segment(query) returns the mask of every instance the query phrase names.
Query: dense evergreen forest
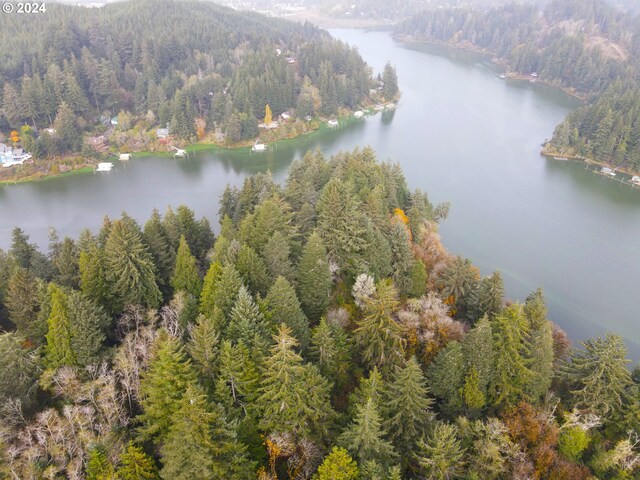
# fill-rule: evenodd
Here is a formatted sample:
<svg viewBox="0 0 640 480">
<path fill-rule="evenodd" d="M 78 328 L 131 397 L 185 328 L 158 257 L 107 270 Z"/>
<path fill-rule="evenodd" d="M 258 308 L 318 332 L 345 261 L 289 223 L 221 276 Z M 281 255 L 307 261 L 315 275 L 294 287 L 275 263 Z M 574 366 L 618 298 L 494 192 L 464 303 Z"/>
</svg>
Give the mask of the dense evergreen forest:
<svg viewBox="0 0 640 480">
<path fill-rule="evenodd" d="M 133 2 L 119 2 L 95 9 L 51 4 L 44 15 L 7 15 L 0 31 L 0 81 L 2 85 L 2 112 L 0 129 L 6 133 L 13 128 L 21 134 L 24 147 L 38 156 L 81 150 L 83 131 L 98 133 L 105 130 L 95 127 L 116 117 L 118 129 L 144 132 L 152 128 L 169 126 L 173 137 L 185 139 L 199 138 L 215 128 L 232 142 L 257 136 L 268 104 L 274 119 L 287 110 L 302 118 L 311 115 L 332 116 L 341 108 L 353 108 L 366 98 L 373 84 L 370 69 L 355 50 L 331 38 L 327 33 L 308 24 L 301 25 L 248 12 L 239 12 L 207 2 L 160 0 L 141 0 Z M 54 126 L 57 133 L 51 135 L 42 129 Z M 34 127 L 41 130 L 37 136 Z"/>
<path fill-rule="evenodd" d="M 628 370 L 625 345 L 618 336 L 598 338 L 572 349 L 564 333 L 548 319 L 542 290 L 535 291 L 521 304 L 506 301 L 500 272 L 483 278 L 469 260 L 450 255 L 440 243 L 437 224 L 447 216 L 448 205 L 433 206 L 424 192 L 410 190 L 398 165 L 377 162 L 373 150 L 366 148 L 328 158 L 314 151 L 294 163 L 284 185 L 276 185 L 269 173 L 247 178 L 241 188 L 229 186 L 220 199 L 220 233 L 215 237 L 208 221 L 184 206 L 152 215 L 142 226 L 127 215 L 105 221 L 99 232 L 83 231 L 77 239 L 51 237 L 48 253 L 43 253 L 16 227 L 9 252 L 0 252 L 0 296 L 3 318 L 15 326 L 0 335 L 0 474 L 1 478 L 140 479 L 383 479 L 635 479 L 640 467 L 640 374 Z"/>
<path fill-rule="evenodd" d="M 432 10 L 414 16 L 397 27 L 396 34 L 404 38 L 439 42 L 458 46 L 479 48 L 492 54 L 512 72 L 565 88 L 588 99 L 588 104 L 570 116 L 557 130 L 552 142 L 553 149 L 563 153 L 579 155 L 640 171 L 640 18 L 615 8 L 604 1 L 554 0 L 542 10 L 533 5 L 514 4 L 485 11 L 461 8 Z"/>
</svg>

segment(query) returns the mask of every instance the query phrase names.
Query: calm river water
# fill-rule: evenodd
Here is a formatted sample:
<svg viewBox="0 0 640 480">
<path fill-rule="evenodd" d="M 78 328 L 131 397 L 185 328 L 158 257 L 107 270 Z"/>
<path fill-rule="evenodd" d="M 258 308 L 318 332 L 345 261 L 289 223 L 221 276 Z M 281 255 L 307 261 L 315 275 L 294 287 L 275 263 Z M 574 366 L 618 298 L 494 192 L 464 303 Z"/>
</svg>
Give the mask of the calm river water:
<svg viewBox="0 0 640 480">
<path fill-rule="evenodd" d="M 440 229 L 446 246 L 453 252 L 471 258 L 486 275 L 497 268 L 503 273 L 509 298 L 522 299 L 540 285 L 545 291 L 551 316 L 575 341 L 611 330 L 625 337 L 634 359 L 640 359 L 640 192 L 585 171 L 581 164 L 548 160 L 539 156 L 540 144 L 550 137 L 556 124 L 578 103 L 550 87 L 500 80 L 498 72 L 480 56 L 425 46 L 407 46 L 393 41 L 387 33 L 335 29 L 332 34 L 358 47 L 365 60 L 379 72 L 389 59 L 397 68 L 403 95 L 397 111 L 371 117 L 337 130 L 318 133 L 292 142 L 280 143 L 273 151 L 254 156 L 245 152 L 205 151 L 186 161 L 152 157 L 135 159 L 108 174 L 65 177 L 29 184 L 0 187 L 0 248 L 8 248 L 12 226 L 21 225 L 39 245 L 46 246 L 48 226 L 56 226 L 60 235 L 76 235 L 82 227 L 98 228 L 104 215 L 118 216 L 123 210 L 143 222 L 153 209 L 184 203 L 216 223 L 218 198 L 227 183 L 240 185 L 246 175 L 270 169 L 277 179 L 283 179 L 291 162 L 311 148 L 321 148 L 329 154 L 363 145 L 373 145 L 380 159 L 392 159 L 401 163 L 411 187 L 425 188 L 434 202 L 451 201 L 451 215 Z"/>
</svg>

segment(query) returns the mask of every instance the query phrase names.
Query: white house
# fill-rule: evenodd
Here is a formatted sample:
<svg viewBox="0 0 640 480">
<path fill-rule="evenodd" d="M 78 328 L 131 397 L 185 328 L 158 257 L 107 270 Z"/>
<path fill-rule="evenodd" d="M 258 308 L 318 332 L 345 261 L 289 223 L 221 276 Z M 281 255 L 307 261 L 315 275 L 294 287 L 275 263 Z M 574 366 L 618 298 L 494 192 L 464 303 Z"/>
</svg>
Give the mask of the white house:
<svg viewBox="0 0 640 480">
<path fill-rule="evenodd" d="M 159 128 L 157 129 L 156 130 L 156 137 L 159 139 L 165 139 L 168 137 L 169 133 L 169 132 L 168 128 Z"/>
</svg>

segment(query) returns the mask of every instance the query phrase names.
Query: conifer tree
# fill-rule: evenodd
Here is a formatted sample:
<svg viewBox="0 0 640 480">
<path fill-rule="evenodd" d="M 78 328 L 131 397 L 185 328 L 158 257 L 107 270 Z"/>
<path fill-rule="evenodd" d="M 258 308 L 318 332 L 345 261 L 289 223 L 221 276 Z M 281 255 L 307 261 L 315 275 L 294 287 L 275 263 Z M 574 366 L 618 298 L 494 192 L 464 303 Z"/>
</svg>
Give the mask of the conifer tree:
<svg viewBox="0 0 640 480">
<path fill-rule="evenodd" d="M 140 387 L 142 412 L 138 418 L 140 424 L 139 433 L 144 439 L 153 439 L 156 444 L 162 443 L 166 437 L 170 428 L 173 416 L 189 384 L 194 383 L 195 377 L 191 363 L 186 357 L 184 350 L 179 341 L 161 330 L 155 342 L 152 357 L 148 369 L 142 377 Z"/>
<path fill-rule="evenodd" d="M 329 324 L 323 316 L 318 325 L 312 331 L 311 339 L 310 356 L 314 359 L 322 374 L 326 378 L 333 381 L 336 387 L 341 387 L 347 383 L 349 376 L 349 369 L 351 365 L 351 347 L 350 340 L 347 333 L 341 326 Z"/>
<path fill-rule="evenodd" d="M 86 480 L 117 480 L 113 466 L 102 449 L 96 446 L 92 448 L 89 452 L 86 470 Z"/>
<path fill-rule="evenodd" d="M 457 478 L 462 474 L 462 470 L 464 463 L 465 450 L 461 446 L 457 436 L 456 428 L 452 425 L 445 423 L 438 423 L 431 434 L 426 441 L 421 440 L 418 445 L 418 451 L 416 458 L 422 472 L 426 478 L 441 480 L 445 480 Z"/>
<path fill-rule="evenodd" d="M 494 375 L 495 353 L 493 335 L 491 324 L 487 316 L 483 316 L 465 336 L 462 342 L 462 349 L 464 356 L 465 368 L 468 372 L 472 367 L 476 371 L 478 379 L 478 386 L 485 397 L 487 394 L 489 385 L 492 381 Z"/>
<path fill-rule="evenodd" d="M 317 320 L 325 311 L 329 303 L 329 299 L 332 282 L 331 275 L 327 258 L 327 253 L 322 240 L 318 234 L 312 233 L 303 249 L 298 268 L 297 280 L 299 296 L 303 309 L 307 316 L 312 320 Z"/>
<path fill-rule="evenodd" d="M 164 294 L 168 295 L 168 287 L 170 283 L 170 279 L 175 267 L 175 252 L 171 244 L 161 217 L 158 211 L 154 209 L 150 219 L 144 224 L 143 239 L 149 250 L 153 258 L 156 271 L 157 284 Z"/>
<path fill-rule="evenodd" d="M 36 251 L 35 245 L 29 243 L 29 235 L 25 234 L 23 230 L 16 226 L 12 231 L 12 242 L 8 253 L 15 259 L 19 266 L 25 269 L 29 269 L 31 267 L 32 259 Z"/>
<path fill-rule="evenodd" d="M 140 232 L 131 219 L 125 217 L 112 223 L 105 247 L 105 275 L 113 300 L 115 311 L 120 311 L 127 305 L 141 305 L 149 307 L 156 307 L 160 303 L 161 295 L 155 280 L 156 276 L 152 258 L 147 248 L 142 241 Z"/>
<path fill-rule="evenodd" d="M 65 366 L 73 366 L 76 362 L 76 355 L 72 348 L 72 338 L 71 326 L 67 295 L 55 284 L 49 284 L 48 291 L 51 303 L 51 311 L 47 321 L 48 329 L 46 336 L 45 359 L 45 363 L 48 368 L 55 369 Z"/>
<path fill-rule="evenodd" d="M 259 293 L 262 295 L 266 294 L 272 280 L 270 279 L 264 262 L 252 248 L 246 245 L 242 245 L 238 253 L 235 263 L 236 269 L 243 279 L 248 288 L 255 294 Z"/>
<path fill-rule="evenodd" d="M 171 423 L 166 439 L 161 448 L 161 452 L 163 467 L 160 473 L 163 479 L 172 480 L 190 480 L 194 479 L 213 480 L 231 478 L 240 480 L 254 478 L 253 466 L 246 457 L 246 448 L 237 441 L 235 433 L 224 417 L 223 409 L 218 405 L 209 403 L 202 389 L 192 384 L 187 389 L 182 399 L 178 400 L 177 410 L 172 414 Z"/>
<path fill-rule="evenodd" d="M 359 472 L 357 464 L 345 449 L 334 446 L 329 455 L 327 455 L 318 469 L 317 473 L 314 477 L 315 480 L 357 480 Z"/>
<path fill-rule="evenodd" d="M 362 378 L 358 386 L 349 396 L 349 407 L 348 412 L 350 417 L 355 417 L 359 405 L 364 405 L 370 398 L 377 404 L 383 401 L 384 397 L 383 395 L 386 388 L 382 376 L 376 366 L 369 373 L 368 378 Z"/>
<path fill-rule="evenodd" d="M 264 261 L 270 277 L 275 278 L 281 276 L 287 279 L 290 283 L 294 284 L 295 280 L 295 271 L 291 261 L 291 250 L 288 240 L 281 231 L 276 231 L 268 241 L 263 250 Z"/>
<path fill-rule="evenodd" d="M 356 414 L 353 421 L 338 438 L 338 443 L 349 451 L 352 456 L 361 464 L 372 460 L 377 462 L 384 466 L 389 465 L 397 456 L 392 444 L 385 439 L 387 433 L 383 428 L 377 404 L 374 400 L 370 398 L 363 404 L 358 405 L 356 409 Z"/>
<path fill-rule="evenodd" d="M 0 405 L 6 405 L 9 399 L 19 400 L 24 408 L 29 408 L 37 390 L 37 384 L 40 373 L 40 356 L 28 349 L 24 338 L 13 332 L 0 334 Z"/>
<path fill-rule="evenodd" d="M 531 373 L 531 377 L 526 389 L 529 398 L 533 401 L 538 401 L 549 391 L 554 373 L 554 356 L 553 333 L 550 322 L 546 320 L 535 328 L 532 329 L 528 339 L 529 359 L 529 366 Z"/>
<path fill-rule="evenodd" d="M 118 480 L 159 480 L 157 468 L 153 459 L 149 456 L 139 447 L 130 442 L 126 449 L 120 457 L 120 465 L 117 470 L 117 476 Z"/>
<path fill-rule="evenodd" d="M 242 341 L 254 352 L 261 352 L 265 351 L 269 343 L 269 329 L 263 314 L 255 303 L 251 295 L 243 285 L 239 291 L 237 299 L 231 313 L 229 324 L 226 333 L 225 337 L 235 343 Z"/>
<path fill-rule="evenodd" d="M 30 271 L 21 267 L 17 267 L 11 275 L 8 282 L 6 296 L 4 303 L 9 313 L 10 320 L 16 325 L 18 332 L 36 344 L 42 343 L 46 329 L 46 325 L 40 325 L 38 321 L 38 311 L 39 309 L 37 291 L 38 287 L 36 279 Z"/>
<path fill-rule="evenodd" d="M 627 367 L 627 350 L 622 339 L 618 336 L 608 335 L 604 338 L 600 337 L 582 342 L 582 349 L 576 349 L 572 354 L 570 361 L 562 369 L 563 378 L 570 384 L 571 402 L 577 408 L 588 410 L 603 416 L 607 416 L 620 411 L 623 404 L 625 390 L 629 387 L 631 380 L 630 373 Z"/>
<path fill-rule="evenodd" d="M 84 367 L 96 363 L 99 359 L 106 337 L 105 332 L 110 323 L 110 319 L 101 307 L 97 306 L 79 292 L 73 292 L 68 297 L 68 312 L 70 325 L 71 343 L 71 347 L 75 355 L 77 365 Z"/>
<path fill-rule="evenodd" d="M 428 390 L 422 370 L 415 357 L 411 357 L 404 368 L 396 370 L 383 395 L 384 400 L 381 404 L 385 414 L 385 429 L 389 432 L 389 437 L 399 452 L 413 451 L 416 442 L 425 432 L 429 422 L 434 417 L 431 409 L 432 401 L 428 396 Z"/>
<path fill-rule="evenodd" d="M 85 296 L 93 301 L 97 304 L 107 307 L 109 306 L 109 298 L 110 294 L 106 279 L 104 251 L 92 242 L 87 251 L 81 251 L 79 259 L 80 287 Z"/>
<path fill-rule="evenodd" d="M 513 305 L 505 309 L 492 320 L 492 330 L 494 335 L 495 355 L 495 372 L 491 388 L 493 403 L 499 406 L 515 404 L 525 396 L 526 385 L 531 381 L 530 354 L 526 340 L 530 331 L 522 307 L 518 305 Z"/>
<path fill-rule="evenodd" d="M 200 311 L 202 314 L 211 318 L 216 307 L 216 299 L 215 295 L 216 289 L 216 284 L 220 277 L 222 272 L 222 265 L 218 262 L 212 262 L 205 276 L 200 296 Z"/>
<path fill-rule="evenodd" d="M 355 339 L 363 360 L 369 367 L 378 366 L 380 369 L 402 364 L 404 360 L 404 341 L 402 335 L 402 328 L 395 320 L 393 316 L 398 306 L 397 291 L 391 282 L 383 281 L 378 283 L 374 297 L 365 305 L 365 316 L 357 322 L 357 327 L 355 331 Z"/>
<path fill-rule="evenodd" d="M 482 279 L 479 283 L 473 295 L 473 302 L 476 307 L 469 310 L 470 316 L 469 320 L 476 321 L 486 315 L 490 318 L 499 313 L 503 309 L 504 287 L 504 283 L 500 272 L 496 271 L 488 277 Z"/>
<path fill-rule="evenodd" d="M 270 316 L 270 323 L 275 326 L 283 324 L 287 325 L 298 342 L 302 351 L 306 350 L 310 342 L 309 322 L 302 310 L 294 288 L 284 277 L 278 277 L 270 289 L 266 299 Z"/>
<path fill-rule="evenodd" d="M 198 299 L 202 288 L 202 283 L 198 271 L 195 257 L 192 255 L 184 235 L 181 235 L 179 245 L 176 257 L 174 272 L 171 279 L 171 284 L 175 292 L 182 291 L 186 291 Z"/>
<path fill-rule="evenodd" d="M 218 348 L 220 335 L 213 320 L 201 314 L 197 318 L 196 324 L 190 329 L 189 340 L 187 346 L 187 350 L 193 361 L 201 382 L 206 385 L 212 383 L 218 366 Z"/>
<path fill-rule="evenodd" d="M 357 271 L 361 265 L 362 260 L 361 255 L 368 245 L 366 239 L 366 220 L 359 203 L 352 191 L 352 185 L 334 177 L 325 186 L 317 203 L 318 223 L 318 232 L 323 240 L 330 258 L 336 261 L 340 269 L 345 272 Z"/>
<path fill-rule="evenodd" d="M 444 348 L 440 350 L 435 358 L 428 368 L 429 387 L 432 393 L 437 397 L 442 400 L 444 410 L 449 414 L 456 413 L 461 406 L 460 391 L 464 381 L 464 358 L 462 349 L 460 342 L 452 341 Z"/>
<path fill-rule="evenodd" d="M 257 397 L 260 377 L 256 366 L 251 358 L 249 351 L 242 342 L 234 346 L 230 341 L 224 340 L 220 348 L 219 363 L 219 373 L 216 379 L 215 392 L 215 399 L 225 407 L 230 418 L 239 419 L 247 415 L 252 408 L 254 402 Z"/>
<path fill-rule="evenodd" d="M 383 95 L 386 100 L 391 100 L 397 96 L 399 91 L 397 74 L 395 68 L 388 61 L 385 65 L 382 77 L 383 85 Z"/>
<path fill-rule="evenodd" d="M 219 276 L 216 281 L 214 272 L 207 287 L 207 293 L 203 295 L 201 302 L 201 310 L 203 314 L 211 316 L 213 312 L 212 307 L 217 307 L 227 316 L 229 316 L 238 296 L 239 291 L 243 284 L 242 279 L 240 275 L 231 263 L 222 267 Z"/>
<path fill-rule="evenodd" d="M 77 288 L 79 280 L 78 249 L 74 241 L 67 237 L 61 243 L 55 255 L 51 259 L 52 265 L 56 272 L 54 279 L 59 285 L 73 288 Z"/>
<path fill-rule="evenodd" d="M 469 370 L 468 374 L 465 376 L 464 383 L 460 391 L 460 396 L 464 405 L 473 412 L 478 410 L 484 407 L 486 403 L 486 397 L 482 387 L 477 369 L 472 366 Z"/>
<path fill-rule="evenodd" d="M 260 426 L 264 431 L 275 432 L 289 432 L 302 437 L 314 434 L 324 434 L 329 428 L 334 413 L 329 402 L 329 384 L 320 374 L 314 365 L 304 364 L 302 358 L 295 351 L 298 344 L 288 328 L 283 325 L 274 337 L 275 344 L 270 348 L 270 356 L 265 359 L 265 367 L 260 389 L 261 395 L 257 401 L 261 414 Z"/>
<path fill-rule="evenodd" d="M 389 237 L 389 241 L 392 255 L 392 264 L 393 272 L 392 277 L 400 292 L 407 295 L 413 287 L 411 280 L 411 273 L 414 263 L 413 256 L 410 245 L 410 236 L 407 228 L 402 222 L 396 222 L 392 227 Z"/>
</svg>

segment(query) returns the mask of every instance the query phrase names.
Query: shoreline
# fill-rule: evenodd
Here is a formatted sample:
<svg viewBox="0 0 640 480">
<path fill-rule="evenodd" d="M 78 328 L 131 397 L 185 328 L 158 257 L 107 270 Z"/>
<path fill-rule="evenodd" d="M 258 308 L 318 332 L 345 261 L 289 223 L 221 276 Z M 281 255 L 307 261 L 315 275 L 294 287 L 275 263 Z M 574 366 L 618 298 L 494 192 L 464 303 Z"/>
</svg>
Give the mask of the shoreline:
<svg viewBox="0 0 640 480">
<path fill-rule="evenodd" d="M 565 87 L 554 82 L 537 77 L 534 78 L 530 76 L 510 70 L 509 64 L 502 58 L 497 56 L 496 53 L 486 49 L 467 42 L 461 43 L 451 43 L 433 40 L 428 40 L 416 38 L 410 35 L 398 35 L 392 34 L 393 39 L 407 44 L 420 45 L 420 44 L 448 48 L 455 50 L 479 54 L 488 57 L 492 64 L 499 66 L 504 72 L 505 78 L 525 82 L 532 84 L 540 84 L 548 87 L 555 88 L 572 97 L 583 102 L 587 101 L 589 95 L 579 93 L 570 87 Z"/>
<path fill-rule="evenodd" d="M 372 105 L 361 108 L 365 113 L 364 117 L 359 119 L 354 117 L 352 112 L 336 117 L 339 122 L 338 127 L 332 127 L 328 125 L 329 120 L 313 119 L 311 129 L 292 136 L 284 136 L 264 143 L 267 147 L 276 145 L 280 142 L 290 142 L 299 140 L 312 135 L 327 131 L 337 130 L 341 127 L 377 114 L 382 112 L 374 111 Z M 32 175 L 14 179 L 0 180 L 0 187 L 48 180 L 66 176 L 87 174 L 95 172 L 95 165 L 85 164 L 78 168 L 59 173 L 34 176 Z M 239 151 L 246 149 L 248 154 L 254 154 L 250 149 L 259 139 L 247 140 L 228 145 L 203 140 L 184 147 L 188 154 L 206 150 Z M 173 157 L 173 151 L 159 151 L 141 150 L 126 152 L 132 154 L 131 162 L 137 157 Z M 109 157 L 103 161 L 111 161 L 111 157 L 118 159 L 117 153 L 109 153 Z M 388 103 L 397 104 L 399 97 Z M 256 155 L 267 152 L 255 152 Z"/>
<path fill-rule="evenodd" d="M 581 155 L 573 154 L 561 153 L 548 148 L 547 146 L 544 146 L 540 153 L 543 157 L 557 161 L 566 161 L 564 160 L 560 160 L 554 157 L 563 157 L 570 161 L 579 162 L 588 165 L 595 165 L 601 167 L 608 167 L 614 169 L 614 170 L 630 177 L 640 175 L 640 172 L 636 172 L 623 167 L 616 166 L 609 163 L 587 157 Z"/>
</svg>

